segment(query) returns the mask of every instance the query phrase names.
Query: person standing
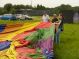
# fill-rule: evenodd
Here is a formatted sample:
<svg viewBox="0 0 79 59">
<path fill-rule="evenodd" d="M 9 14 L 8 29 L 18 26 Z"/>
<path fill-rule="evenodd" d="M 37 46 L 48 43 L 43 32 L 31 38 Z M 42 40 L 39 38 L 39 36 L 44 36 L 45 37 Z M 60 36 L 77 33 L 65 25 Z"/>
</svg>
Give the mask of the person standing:
<svg viewBox="0 0 79 59">
<path fill-rule="evenodd" d="M 56 33 L 58 29 L 58 25 L 59 21 L 56 14 L 53 14 L 52 22 L 55 26 L 55 33 Z"/>
<path fill-rule="evenodd" d="M 64 17 L 61 12 L 59 15 L 59 18 L 60 22 L 59 29 L 61 29 L 62 32 L 64 29 L 64 24 L 63 19 L 64 21 Z"/>
<path fill-rule="evenodd" d="M 50 18 L 48 14 L 46 13 L 44 13 L 42 17 L 42 21 L 45 22 L 49 22 Z"/>
<path fill-rule="evenodd" d="M 63 30 L 63 19 L 64 19 L 62 15 L 63 14 L 59 14 L 59 18 L 58 16 L 59 19 L 58 28 L 55 35 L 55 40 L 56 44 L 59 44 L 60 42 L 60 34 Z"/>
<path fill-rule="evenodd" d="M 59 44 L 60 40 L 59 37 L 61 30 L 59 28 L 60 22 L 57 15 L 55 13 L 53 16 L 52 22 L 55 26 L 55 31 L 54 40 L 56 44 Z"/>
</svg>

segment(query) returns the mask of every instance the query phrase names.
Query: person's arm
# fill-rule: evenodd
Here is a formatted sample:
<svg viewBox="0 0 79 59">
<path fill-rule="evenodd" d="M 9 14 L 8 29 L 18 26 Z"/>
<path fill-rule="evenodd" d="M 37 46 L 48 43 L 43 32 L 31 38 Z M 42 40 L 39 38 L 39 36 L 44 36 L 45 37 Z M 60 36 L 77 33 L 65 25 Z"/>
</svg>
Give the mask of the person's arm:
<svg viewBox="0 0 79 59">
<path fill-rule="evenodd" d="M 55 20 L 56 19 L 52 18 L 52 23 L 55 24 Z"/>
<path fill-rule="evenodd" d="M 60 24 L 60 23 L 57 18 L 53 19 L 52 18 L 52 23 L 56 24 Z"/>
<path fill-rule="evenodd" d="M 56 33 L 58 30 L 59 26 L 61 22 L 62 21 L 57 21 L 53 24 L 55 24 Z"/>
<path fill-rule="evenodd" d="M 54 23 L 60 25 L 61 21 L 60 19 L 60 21 L 57 21 Z"/>
</svg>

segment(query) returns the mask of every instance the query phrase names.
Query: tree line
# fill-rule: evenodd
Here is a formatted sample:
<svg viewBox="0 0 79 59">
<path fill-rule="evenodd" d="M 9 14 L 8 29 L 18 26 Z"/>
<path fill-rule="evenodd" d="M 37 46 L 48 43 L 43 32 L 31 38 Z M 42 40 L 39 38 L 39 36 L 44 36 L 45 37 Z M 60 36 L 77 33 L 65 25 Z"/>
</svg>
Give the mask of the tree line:
<svg viewBox="0 0 79 59">
<path fill-rule="evenodd" d="M 79 6 L 73 7 L 70 5 L 65 5 L 63 4 L 57 7 L 53 8 L 49 8 L 38 4 L 36 7 L 34 7 L 30 5 L 13 5 L 10 3 L 6 4 L 5 3 L 4 7 L 0 7 L 0 14 L 10 13 L 15 14 L 17 10 L 23 9 L 27 9 L 40 10 L 53 10 L 50 12 L 57 13 L 58 13 L 64 10 L 68 10 L 79 11 Z"/>
</svg>

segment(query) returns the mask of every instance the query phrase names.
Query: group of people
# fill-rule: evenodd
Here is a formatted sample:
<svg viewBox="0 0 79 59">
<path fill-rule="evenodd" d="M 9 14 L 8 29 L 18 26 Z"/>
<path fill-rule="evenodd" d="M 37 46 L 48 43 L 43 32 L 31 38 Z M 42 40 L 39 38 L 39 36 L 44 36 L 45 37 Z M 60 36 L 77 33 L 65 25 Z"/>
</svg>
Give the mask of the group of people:
<svg viewBox="0 0 79 59">
<path fill-rule="evenodd" d="M 62 14 L 60 13 L 59 15 L 55 14 L 54 13 L 51 21 L 50 18 L 48 14 L 46 12 L 42 17 L 42 21 L 45 22 L 53 22 L 51 23 L 55 25 L 55 31 L 54 40 L 56 44 L 59 44 L 60 42 L 60 38 L 59 40 L 60 34 L 63 30 L 63 18 L 64 18 Z"/>
</svg>

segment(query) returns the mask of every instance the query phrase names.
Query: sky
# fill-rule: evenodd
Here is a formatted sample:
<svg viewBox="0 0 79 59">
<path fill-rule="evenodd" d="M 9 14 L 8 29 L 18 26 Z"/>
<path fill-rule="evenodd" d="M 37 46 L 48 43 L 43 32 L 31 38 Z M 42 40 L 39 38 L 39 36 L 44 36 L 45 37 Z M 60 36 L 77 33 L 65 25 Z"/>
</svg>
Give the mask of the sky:
<svg viewBox="0 0 79 59">
<path fill-rule="evenodd" d="M 0 0 L 0 7 L 2 7 L 6 4 L 8 3 L 12 3 L 14 5 L 20 4 L 27 5 L 31 5 L 32 4 L 32 6 L 36 6 L 37 4 L 45 6 L 51 8 L 59 6 L 62 4 L 68 4 L 72 6 L 72 7 L 77 6 L 79 6 L 79 0 Z M 33 3 L 31 3 L 31 2 L 32 2 Z"/>
</svg>

